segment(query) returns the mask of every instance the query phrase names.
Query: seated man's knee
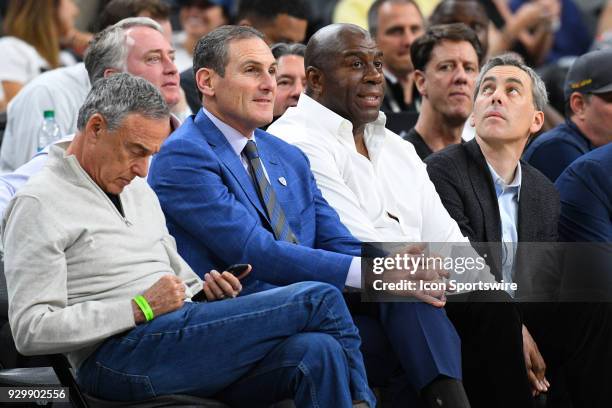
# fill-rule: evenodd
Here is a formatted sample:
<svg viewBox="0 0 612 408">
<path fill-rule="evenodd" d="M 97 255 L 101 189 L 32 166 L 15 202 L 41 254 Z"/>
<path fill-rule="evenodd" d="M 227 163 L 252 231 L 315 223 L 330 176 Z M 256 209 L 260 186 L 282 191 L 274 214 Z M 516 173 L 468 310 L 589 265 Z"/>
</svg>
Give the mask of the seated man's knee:
<svg viewBox="0 0 612 408">
<path fill-rule="evenodd" d="M 330 284 L 321 282 L 313 282 L 310 281 L 306 282 L 302 282 L 291 285 L 293 286 L 296 292 L 296 295 L 301 295 L 321 297 L 327 301 L 338 302 L 344 302 L 341 292 L 334 286 Z"/>
<path fill-rule="evenodd" d="M 301 353 L 301 359 L 303 364 L 307 364 L 310 368 L 320 365 L 326 366 L 330 364 L 336 364 L 340 362 L 345 365 L 345 355 L 342 347 L 338 341 L 332 336 L 328 334 L 315 332 L 301 333 L 290 338 L 289 347 Z"/>
</svg>

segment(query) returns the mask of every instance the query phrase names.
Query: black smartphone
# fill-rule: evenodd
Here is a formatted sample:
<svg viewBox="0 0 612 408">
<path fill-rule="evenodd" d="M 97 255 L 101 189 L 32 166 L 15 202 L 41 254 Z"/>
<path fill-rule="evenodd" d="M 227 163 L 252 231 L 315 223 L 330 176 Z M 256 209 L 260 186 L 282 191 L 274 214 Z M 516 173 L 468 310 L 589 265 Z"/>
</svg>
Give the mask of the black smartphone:
<svg viewBox="0 0 612 408">
<path fill-rule="evenodd" d="M 241 275 L 248 268 L 249 264 L 233 264 L 224 270 L 237 277 Z M 203 290 L 201 290 L 191 298 L 192 301 L 199 302 L 206 302 L 207 300 L 205 294 Z"/>
<path fill-rule="evenodd" d="M 249 265 L 247 264 L 234 264 L 225 269 L 225 271 L 226 271 L 237 277 L 239 276 L 246 271 Z"/>
</svg>

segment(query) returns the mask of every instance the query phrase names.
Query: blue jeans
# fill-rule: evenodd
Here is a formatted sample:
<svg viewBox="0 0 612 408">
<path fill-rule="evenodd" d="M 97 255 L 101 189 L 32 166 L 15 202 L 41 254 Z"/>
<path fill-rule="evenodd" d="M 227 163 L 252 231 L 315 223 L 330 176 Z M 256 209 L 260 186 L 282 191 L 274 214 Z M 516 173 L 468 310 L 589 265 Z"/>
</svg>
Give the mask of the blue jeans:
<svg viewBox="0 0 612 408">
<path fill-rule="evenodd" d="M 216 397 L 231 405 L 256 407 L 293 397 L 297 407 L 352 407 L 352 400 L 364 400 L 373 408 L 376 401 L 368 385 L 360 348 L 360 339 L 340 292 L 331 285 L 312 282 L 303 282 L 238 298 L 208 303 L 186 303 L 181 309 L 158 317 L 123 334 L 107 339 L 80 367 L 77 374 L 79 384 L 90 395 L 109 400 L 141 400 L 164 394 L 187 394 L 205 397 Z"/>
</svg>

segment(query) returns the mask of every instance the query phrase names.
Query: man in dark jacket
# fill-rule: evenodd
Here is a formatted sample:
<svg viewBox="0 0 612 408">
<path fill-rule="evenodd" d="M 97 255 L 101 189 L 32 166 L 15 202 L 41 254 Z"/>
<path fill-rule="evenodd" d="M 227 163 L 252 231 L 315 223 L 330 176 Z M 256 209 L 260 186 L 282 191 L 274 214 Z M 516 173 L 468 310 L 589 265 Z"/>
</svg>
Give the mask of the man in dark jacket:
<svg viewBox="0 0 612 408">
<path fill-rule="evenodd" d="M 484 247 L 490 267 L 499 280 L 518 282 L 517 293 L 507 293 L 516 301 L 521 299 L 521 285 L 542 276 L 528 275 L 527 270 L 537 264 L 538 258 L 524 256 L 525 247 L 517 248 L 519 242 L 556 242 L 559 211 L 559 198 L 551 182 L 534 168 L 519 160 L 529 136 L 541 128 L 544 118 L 542 110 L 547 101 L 544 84 L 535 72 L 509 53 L 492 59 L 484 66 L 477 81 L 471 123 L 476 129 L 476 139 L 464 144 L 451 146 L 426 159 L 429 174 L 446 208 L 459 225 L 463 233 L 473 242 L 492 242 Z M 550 385 L 545 377 L 546 361 L 553 370 L 562 365 L 575 406 L 603 407 L 609 404 L 608 385 L 612 380 L 602 367 L 609 367 L 610 326 L 608 322 L 609 306 L 548 303 L 501 303 L 490 306 L 494 312 L 504 306 L 513 306 L 517 312 L 504 314 L 506 322 L 494 317 L 491 321 L 499 321 L 494 329 L 509 330 L 508 340 L 501 344 L 479 343 L 480 348 L 472 348 L 473 353 L 514 355 L 513 361 L 524 363 L 505 367 L 505 375 L 494 379 L 508 390 L 503 395 L 504 402 L 489 406 L 506 406 L 511 393 L 516 398 L 529 395 L 529 390 L 521 389 L 521 375 L 526 370 L 533 395 L 547 391 Z M 464 343 L 470 344 L 470 338 L 476 338 L 478 330 L 452 318 L 452 313 L 465 312 L 471 305 L 462 304 L 446 308 Z M 465 381 L 472 406 L 481 406 L 469 393 L 469 383 Z M 512 406 L 529 406 L 530 402 L 523 399 L 524 403 L 514 402 Z M 557 265 L 553 259 L 548 265 L 552 270 Z M 465 379 L 470 375 L 464 366 Z M 492 364 L 509 364 L 504 360 Z M 480 386 L 487 389 L 486 383 Z"/>
</svg>

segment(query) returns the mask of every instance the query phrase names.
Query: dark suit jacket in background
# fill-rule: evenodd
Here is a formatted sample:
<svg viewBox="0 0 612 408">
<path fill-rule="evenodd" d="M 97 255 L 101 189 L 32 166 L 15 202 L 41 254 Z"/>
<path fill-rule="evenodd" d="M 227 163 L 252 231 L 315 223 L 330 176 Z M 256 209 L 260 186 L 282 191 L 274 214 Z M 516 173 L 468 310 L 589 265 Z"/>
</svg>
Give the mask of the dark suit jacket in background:
<svg viewBox="0 0 612 408">
<path fill-rule="evenodd" d="M 499 303 L 449 303 L 445 309 L 461 335 L 466 389 L 473 407 L 493 406 L 506 408 L 532 406 L 530 387 L 527 379 L 523 355 L 522 325 L 524 321 L 523 310 L 504 292 L 475 291 L 472 295 L 478 299 L 492 299 L 497 295 Z M 499 282 L 502 278 L 501 268 L 502 256 L 502 228 L 497 197 L 493 180 L 486 161 L 475 139 L 466 143 L 452 145 L 427 157 L 425 161 L 429 175 L 445 207 L 458 224 L 463 234 L 468 237 L 477 251 L 486 258 L 492 272 Z M 519 202 L 517 230 L 519 241 L 556 241 L 557 222 L 559 210 L 558 196 L 551 183 L 541 173 L 521 162 L 522 178 Z M 540 297 L 556 296 L 558 286 L 554 258 L 551 271 L 543 277 L 544 284 L 533 278 L 530 272 L 520 276 L 523 269 L 520 260 L 521 247 L 518 247 L 515 262 L 516 275 L 512 280 L 518 284 L 517 296 L 535 297 L 534 292 Z M 504 355 L 495 361 L 489 359 L 481 360 L 480 355 Z M 496 381 L 489 381 L 492 375 Z"/>
<path fill-rule="evenodd" d="M 399 109 L 400 112 L 405 112 L 409 111 L 413 112 L 417 112 L 417 102 L 422 97 L 414 85 L 413 93 L 413 100 L 411 104 L 407 105 L 404 101 L 404 95 L 403 86 L 398 82 L 394 83 L 385 76 L 385 95 L 381 106 L 381 110 L 386 113 L 394 112 L 394 106 Z"/>
<path fill-rule="evenodd" d="M 197 88 L 195 80 L 195 76 L 192 68 L 190 68 L 180 73 L 180 84 L 184 92 L 186 97 L 186 101 L 192 112 L 197 113 L 202 105 L 202 102 L 197 92 Z"/>
<path fill-rule="evenodd" d="M 259 129 L 254 132 L 260 156 L 278 200 L 285 213 L 287 221 L 298 239 L 299 245 L 276 240 L 272 232 L 270 222 L 259 198 L 253 180 L 225 137 L 201 109 L 196 116 L 191 116 L 166 140 L 153 160 L 149 176 L 149 183 L 158 195 L 170 232 L 176 239 L 179 252 L 200 277 L 212 269 L 222 270 L 232 263 L 251 263 L 254 269 L 244 282 L 245 289 L 260 290 L 270 286 L 258 285 L 263 282 L 274 285 L 284 285 L 301 281 L 323 281 L 343 289 L 352 256 L 360 256 L 360 242 L 353 237 L 340 221 L 338 215 L 325 201 L 317 187 L 307 159 L 299 149 Z"/>
<path fill-rule="evenodd" d="M 515 304 L 520 316 L 509 313 L 502 317 L 500 312 L 507 310 L 502 303 L 488 305 L 489 316 L 484 309 L 479 310 L 489 321 L 458 329 L 462 337 L 462 350 L 471 350 L 464 362 L 476 359 L 481 355 L 509 355 L 512 359 L 496 362 L 499 367 L 490 367 L 488 372 L 495 372 L 495 380 L 490 389 L 494 391 L 497 383 L 505 387 L 502 403 L 491 403 L 497 395 L 489 395 L 490 400 L 478 405 L 471 400 L 472 406 L 508 406 L 508 400 L 522 388 L 519 380 L 526 369 L 515 364 L 522 356 L 521 326 L 524 322 L 537 344 L 547 365 L 547 376 L 553 385 L 546 398 L 557 407 L 564 387 L 560 378 L 564 378 L 575 407 L 608 407 L 612 397 L 609 385 L 612 378 L 611 369 L 610 344 L 612 336 L 612 324 L 610 303 L 583 303 L 527 302 Z M 425 160 L 429 174 L 445 206 L 466 236 L 473 242 L 501 241 L 501 223 L 497 198 L 491 174 L 476 139 L 464 144 L 450 146 L 430 156 Z M 522 180 L 518 212 L 518 242 L 556 242 L 560 207 L 558 193 L 548 178 L 521 160 Z M 552 251 L 538 251 L 535 255 L 543 257 L 537 260 L 529 249 L 540 245 L 527 245 L 518 247 L 516 258 L 516 279 L 519 284 L 518 293 L 520 297 L 525 279 L 520 274 L 529 267 L 535 267 L 537 274 L 529 273 L 535 282 L 534 289 L 542 288 L 542 292 L 533 292 L 541 301 L 540 293 L 553 295 L 567 278 L 564 266 L 554 244 L 546 244 Z M 480 379 L 480 384 L 486 382 L 486 377 L 478 377 L 485 369 L 464 366 L 464 378 L 469 391 L 469 375 Z M 496 255 L 492 268 L 499 278 L 501 258 Z M 461 313 L 454 313 L 448 304 L 447 311 L 456 326 Z M 458 310 L 468 317 L 474 316 L 468 305 Z M 480 385 L 475 399 L 481 394 L 487 396 L 488 388 Z M 578 266 L 574 272 L 581 275 L 584 270 Z M 510 403 L 512 407 L 530 405 Z M 484 340 L 477 337 L 480 329 Z"/>
<path fill-rule="evenodd" d="M 473 139 L 467 143 L 450 146 L 428 157 L 425 161 L 429 175 L 444 205 L 450 214 L 457 222 L 463 234 L 473 242 L 486 242 L 497 243 L 501 242 L 501 221 L 494 183 L 485 159 L 477 142 Z M 557 229 L 560 210 L 559 197 L 554 185 L 541 173 L 521 160 L 522 179 L 518 209 L 518 218 L 517 229 L 519 242 L 557 242 Z M 489 250 L 489 263 L 495 276 L 501 280 L 501 246 L 487 246 Z M 520 269 L 517 263 L 517 271 Z"/>
</svg>

